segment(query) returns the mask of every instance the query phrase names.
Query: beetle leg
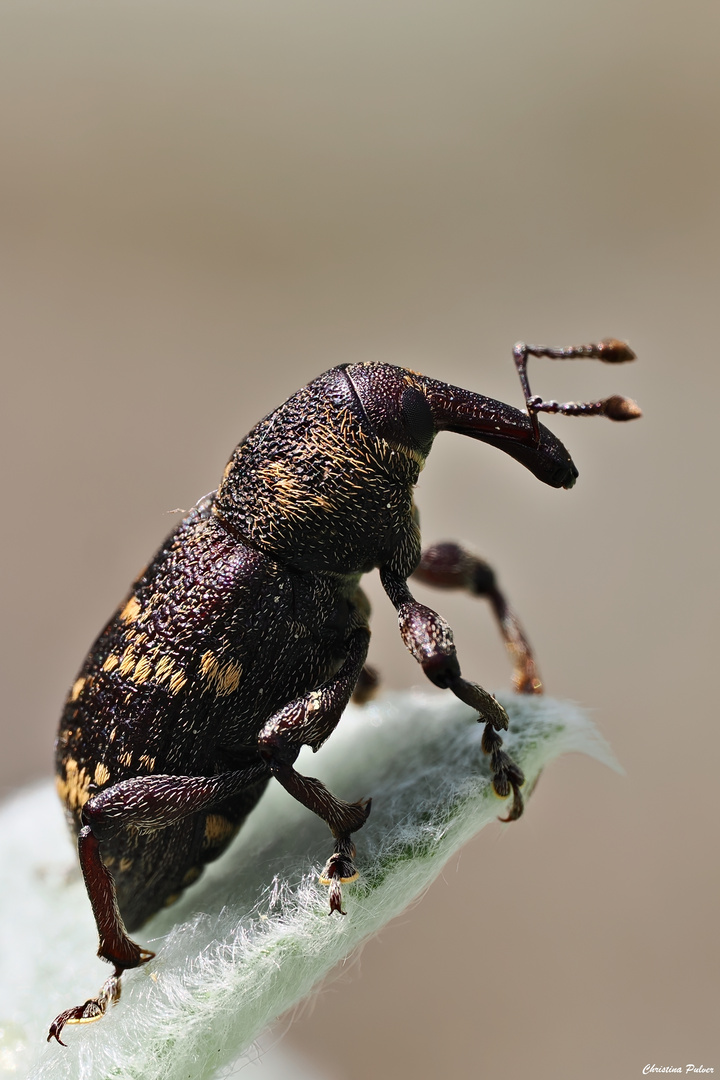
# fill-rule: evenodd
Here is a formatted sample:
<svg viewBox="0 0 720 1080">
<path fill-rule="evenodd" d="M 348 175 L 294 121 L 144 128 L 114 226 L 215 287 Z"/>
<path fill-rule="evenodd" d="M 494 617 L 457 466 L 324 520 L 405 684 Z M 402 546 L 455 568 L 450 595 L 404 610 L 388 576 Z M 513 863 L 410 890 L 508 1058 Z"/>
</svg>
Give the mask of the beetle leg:
<svg viewBox="0 0 720 1080">
<path fill-rule="evenodd" d="M 301 775 L 293 767 L 302 745 L 309 745 L 316 751 L 332 733 L 349 701 L 363 667 L 368 648 L 369 632 L 366 626 L 361 626 L 351 636 L 345 661 L 335 676 L 321 687 L 289 703 L 271 717 L 258 736 L 260 752 L 274 776 L 293 797 L 324 820 L 336 841 L 335 848 L 322 873 L 321 882 L 330 885 L 330 911 L 341 911 L 341 884 L 355 880 L 358 874 L 353 862 L 355 848 L 349 836 L 364 825 L 370 810 L 370 799 L 350 804 L 338 799 L 317 779 Z"/>
<path fill-rule="evenodd" d="M 86 1000 L 83 1004 L 67 1010 L 58 1015 L 50 1026 L 47 1038 L 48 1043 L 53 1037 L 62 1045 L 66 1045 L 59 1036 L 66 1024 L 90 1023 L 99 1019 L 104 1015 L 109 1005 L 114 1004 L 119 1000 L 121 992 L 121 969 L 116 968 L 114 972 L 103 985 L 96 998 Z"/>
<path fill-rule="evenodd" d="M 108 839 L 127 826 L 132 826 L 142 830 L 162 829 L 198 812 L 208 810 L 213 806 L 244 791 L 267 774 L 267 769 L 261 762 L 247 769 L 222 772 L 212 776 L 185 776 L 161 774 L 135 777 L 114 784 L 93 797 L 83 806 L 83 823 L 90 826 L 94 835 L 100 841 Z"/>
<path fill-rule="evenodd" d="M 379 675 L 375 668 L 366 665 L 362 668 L 355 687 L 353 691 L 351 699 L 354 704 L 363 705 L 373 698 L 378 688 L 380 680 Z"/>
<path fill-rule="evenodd" d="M 160 829 L 239 794 L 267 773 L 266 767 L 260 762 L 254 768 L 223 773 L 210 777 L 196 777 L 165 775 L 135 777 L 118 783 L 106 789 L 88 801 L 83 808 L 83 826 L 77 839 L 81 867 L 100 937 L 98 955 L 112 963 L 121 970 L 138 966 L 152 958 L 154 954 L 143 950 L 128 937 L 117 905 L 114 881 L 100 854 L 100 844 L 128 826 L 140 829 Z"/>
<path fill-rule="evenodd" d="M 115 885 L 111 873 L 102 860 L 99 844 L 130 825 L 140 829 L 155 829 L 170 825 L 192 814 L 206 810 L 239 793 L 267 774 L 267 767 L 260 763 L 253 768 L 223 773 L 210 777 L 192 777 L 165 775 L 134 777 L 111 786 L 89 800 L 83 808 L 83 826 L 78 837 L 78 852 L 82 871 L 99 934 L 98 955 L 114 965 L 114 974 L 106 982 L 97 997 L 62 1013 L 53 1021 L 48 1037 L 62 1041 L 59 1036 L 65 1024 L 87 1022 L 98 1019 L 120 995 L 120 976 L 124 970 L 142 965 L 154 957 L 154 953 L 143 949 L 129 938 L 117 904 Z"/>
<path fill-rule="evenodd" d="M 381 570 L 381 582 L 397 611 L 401 635 L 407 648 L 421 665 L 426 676 L 438 687 L 450 689 L 458 698 L 479 712 L 481 721 L 486 724 L 482 742 L 483 750 L 490 755 L 493 790 L 502 799 L 513 793 L 513 803 L 504 821 L 515 820 L 522 814 L 523 804 L 520 788 L 524 782 L 523 772 L 502 749 L 502 740 L 497 732 L 508 728 L 508 714 L 495 698 L 481 687 L 462 678 L 450 626 L 438 613 L 415 600 L 403 577 L 384 566 Z"/>
<path fill-rule="evenodd" d="M 517 616 L 497 584 L 495 573 L 489 564 L 454 542 L 447 542 L 434 545 L 423 551 L 420 563 L 414 573 L 416 578 L 426 584 L 445 589 L 464 589 L 472 595 L 487 597 L 491 605 L 507 648 L 512 658 L 514 669 L 513 684 L 519 693 L 542 694 L 542 684 L 530 645 Z"/>
<path fill-rule="evenodd" d="M 100 853 L 100 843 L 91 826 L 86 823 L 78 835 L 78 851 L 80 864 L 99 934 L 98 956 L 114 964 L 118 971 L 139 966 L 151 959 L 155 953 L 143 949 L 129 938 L 118 907 L 114 882 L 110 872 L 103 862 Z"/>
</svg>

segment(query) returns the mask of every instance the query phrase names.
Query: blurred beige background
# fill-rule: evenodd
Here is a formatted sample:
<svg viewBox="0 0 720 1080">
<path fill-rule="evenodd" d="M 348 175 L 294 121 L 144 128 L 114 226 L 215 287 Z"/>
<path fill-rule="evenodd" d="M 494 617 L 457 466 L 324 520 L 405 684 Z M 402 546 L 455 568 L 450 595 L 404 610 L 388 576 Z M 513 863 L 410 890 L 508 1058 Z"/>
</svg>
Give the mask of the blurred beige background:
<svg viewBox="0 0 720 1080">
<path fill-rule="evenodd" d="M 233 445 L 258 418 L 319 371 L 346 360 L 385 358 L 521 405 L 510 349 L 516 339 L 567 344 L 612 334 L 629 339 L 641 359 L 629 368 L 533 363 L 533 390 L 558 399 L 624 393 L 641 401 L 646 417 L 634 426 L 554 419 L 582 474 L 572 493 L 550 491 L 497 451 L 457 437 L 439 438 L 418 489 L 425 539 L 461 536 L 491 558 L 530 630 L 549 692 L 585 703 L 627 770 L 623 779 L 580 757 L 564 759 L 544 776 L 526 817 L 513 828 L 485 830 L 420 903 L 364 949 L 360 960 L 300 1011 L 286 1039 L 336 1080 L 379 1077 L 635 1078 L 646 1064 L 719 1067 L 718 980 L 717 709 L 713 670 L 717 662 L 717 350 L 720 7 L 704 0 L 549 0 L 305 2 L 41 2 L 5 0 L 0 11 L 0 308 L 3 466 L 2 792 L 47 774 L 61 701 L 91 640 L 182 508 L 215 486 Z M 486 609 L 457 597 L 423 592 L 454 624 L 465 672 L 493 689 L 507 684 L 507 663 Z M 376 586 L 373 654 L 389 687 L 417 684 L 420 675 L 399 641 L 391 607 Z"/>
</svg>

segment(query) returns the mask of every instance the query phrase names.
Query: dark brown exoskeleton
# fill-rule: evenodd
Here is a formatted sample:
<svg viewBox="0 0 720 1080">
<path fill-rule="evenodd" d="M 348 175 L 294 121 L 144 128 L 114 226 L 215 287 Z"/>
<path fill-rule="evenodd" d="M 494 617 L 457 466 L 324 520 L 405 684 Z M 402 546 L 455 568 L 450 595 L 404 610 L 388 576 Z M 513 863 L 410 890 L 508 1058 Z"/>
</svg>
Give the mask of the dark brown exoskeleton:
<svg viewBox="0 0 720 1080">
<path fill-rule="evenodd" d="M 294 797 L 328 823 L 335 846 L 323 872 L 332 911 L 341 911 L 341 884 L 355 879 L 353 835 L 367 819 L 371 802 L 345 803 L 293 766 L 303 744 L 317 750 L 333 731 L 354 691 L 364 697 L 374 679 L 366 665 L 369 606 L 358 584 L 363 574 L 376 568 L 397 612 L 402 639 L 431 681 L 477 709 L 496 795 L 513 798 L 505 821 L 522 813 L 522 772 L 502 748 L 500 733 L 509 724 L 505 711 L 488 692 L 461 676 L 450 627 L 436 612 L 414 600 L 406 581 L 413 573 L 427 582 L 489 598 L 513 658 L 518 691 L 538 694 L 541 684 L 526 637 L 487 565 L 455 544 L 439 544 L 422 555 L 412 491 L 437 432 L 448 430 L 480 439 L 508 453 L 549 486 L 570 488 L 578 473 L 563 444 L 536 419 L 539 411 L 629 419 L 640 414 L 634 403 L 616 397 L 593 403 L 545 402 L 531 395 L 526 373 L 527 356 L 590 357 L 616 362 L 634 358 L 626 344 L 612 340 L 564 350 L 518 345 L 514 353 L 529 412 L 388 364 L 364 363 L 336 367 L 305 386 L 257 425 L 234 451 L 217 492 L 201 500 L 164 544 L 94 644 L 70 692 L 60 725 L 56 751 L 58 786 L 73 833 L 100 940 L 98 954 L 115 969 L 96 997 L 57 1016 L 47 1036 L 59 1038 L 64 1025 L 97 1019 L 119 995 L 121 973 L 153 957 L 127 935 L 184 890 L 228 845 L 273 775 Z"/>
</svg>

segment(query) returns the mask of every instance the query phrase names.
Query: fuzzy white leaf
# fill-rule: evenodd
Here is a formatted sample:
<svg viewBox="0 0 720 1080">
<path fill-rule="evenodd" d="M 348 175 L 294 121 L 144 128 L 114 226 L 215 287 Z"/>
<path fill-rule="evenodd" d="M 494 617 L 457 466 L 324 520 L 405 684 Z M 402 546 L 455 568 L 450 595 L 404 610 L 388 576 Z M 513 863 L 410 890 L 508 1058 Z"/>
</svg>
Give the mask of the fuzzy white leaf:
<svg viewBox="0 0 720 1080">
<path fill-rule="evenodd" d="M 448 859 L 474 834 L 504 811 L 489 787 L 487 763 L 480 746 L 482 731 L 472 711 L 447 694 L 387 694 L 363 709 L 349 707 L 333 737 L 316 757 L 303 750 L 297 768 L 320 778 L 343 799 L 373 796 L 372 814 L 357 838 L 360 881 L 345 890 L 346 917 L 328 916 L 327 891 L 316 880 L 333 844 L 325 826 L 273 782 L 231 848 L 174 907 L 156 916 L 136 938 L 158 953 L 145 967 L 124 974 L 122 1000 L 100 1022 L 65 1028 L 66 1048 L 44 1043 L 48 1025 L 56 1013 L 95 994 L 110 969 L 95 958 L 96 931 L 55 793 L 48 784 L 23 793 L 0 812 L 0 864 L 5 879 L 0 894 L 0 1073 L 37 1080 L 205 1080 L 242 1054 L 274 1019 L 310 992 L 332 967 L 417 897 L 440 872 Z M 504 744 L 525 772 L 529 790 L 543 767 L 562 752 L 583 751 L 613 767 L 612 753 L 583 713 L 574 706 L 547 698 L 505 697 L 512 726 Z"/>
</svg>

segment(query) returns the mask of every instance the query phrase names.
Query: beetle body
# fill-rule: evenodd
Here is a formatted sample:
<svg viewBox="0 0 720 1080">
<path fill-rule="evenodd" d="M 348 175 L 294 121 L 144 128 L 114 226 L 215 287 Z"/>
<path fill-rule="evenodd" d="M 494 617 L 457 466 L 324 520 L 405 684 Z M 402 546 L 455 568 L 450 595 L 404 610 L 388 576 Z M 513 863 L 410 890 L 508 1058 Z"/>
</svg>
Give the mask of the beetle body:
<svg viewBox="0 0 720 1080">
<path fill-rule="evenodd" d="M 358 582 L 375 567 L 396 610 L 403 639 L 430 679 L 473 705 L 486 725 L 483 741 L 498 796 L 514 795 L 509 818 L 522 812 L 522 773 L 502 750 L 499 732 L 508 725 L 504 710 L 481 688 L 462 679 L 449 627 L 438 614 L 413 599 L 406 579 L 416 571 L 439 587 L 460 587 L 490 599 L 515 662 L 517 687 L 539 693 L 540 684 L 525 636 L 487 566 L 455 545 L 440 545 L 422 559 L 413 490 L 435 435 L 443 429 L 463 433 L 503 448 L 552 487 L 571 486 L 578 474 L 566 449 L 535 417 L 507 405 L 387 364 L 355 364 L 332 369 L 302 389 L 259 423 L 236 448 L 217 491 L 201 500 L 172 533 L 95 642 L 71 690 L 61 720 L 56 752 L 58 789 L 78 843 L 81 866 L 100 934 L 99 955 L 113 964 L 114 973 L 98 997 L 60 1015 L 50 1030 L 58 1039 L 64 1024 L 94 1019 L 118 996 L 120 974 L 152 957 L 126 935 L 196 880 L 205 864 L 222 853 L 274 775 L 289 793 L 328 822 L 335 847 L 322 876 L 330 888 L 330 910 L 341 910 L 341 883 L 355 878 L 353 834 L 366 820 L 370 802 L 345 803 L 292 767 L 302 745 L 318 748 L 332 732 L 363 673 L 369 638 L 369 606 Z"/>
<path fill-rule="evenodd" d="M 212 513 L 213 497 L 203 500 L 170 537 L 94 645 L 66 705 L 57 747 L 58 787 L 75 831 L 81 830 L 83 806 L 94 794 L 133 777 L 160 775 L 211 776 L 257 763 L 257 737 L 267 719 L 288 701 L 325 682 L 339 665 L 345 629 L 350 620 L 356 584 L 336 575 L 311 577 L 289 571 L 231 536 Z M 161 830 L 124 829 L 103 843 L 103 861 L 113 872 L 121 912 L 129 929 L 134 929 L 197 877 L 203 864 L 221 853 L 258 799 L 271 775 L 269 771 L 237 796 Z"/>
</svg>

